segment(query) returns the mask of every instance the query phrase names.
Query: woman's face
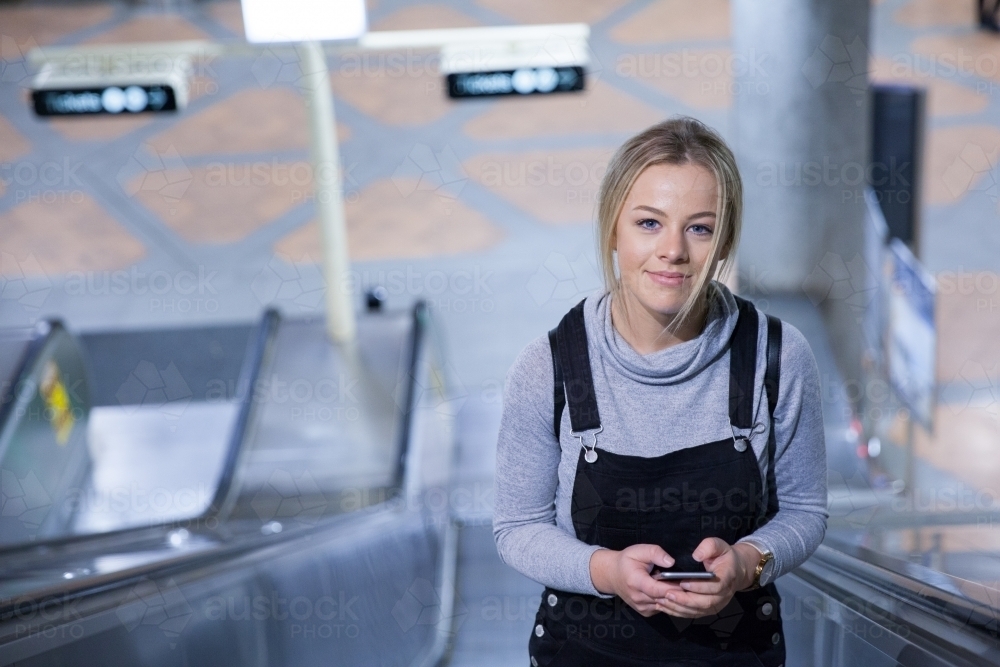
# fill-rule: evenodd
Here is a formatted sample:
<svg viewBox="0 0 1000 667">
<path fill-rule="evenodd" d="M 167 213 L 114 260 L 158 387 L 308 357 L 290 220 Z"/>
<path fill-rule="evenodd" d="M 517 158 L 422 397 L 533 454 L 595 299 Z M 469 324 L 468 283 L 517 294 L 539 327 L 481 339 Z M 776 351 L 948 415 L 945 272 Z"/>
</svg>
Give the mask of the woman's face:
<svg viewBox="0 0 1000 667">
<path fill-rule="evenodd" d="M 706 168 L 691 164 L 678 165 L 658 164 L 646 168 L 638 177 L 627 196 L 616 224 L 614 242 L 617 252 L 621 280 L 627 299 L 635 299 L 643 308 L 669 317 L 679 311 L 690 294 L 695 280 L 708 260 L 716 227 L 717 185 L 714 175 Z"/>
</svg>

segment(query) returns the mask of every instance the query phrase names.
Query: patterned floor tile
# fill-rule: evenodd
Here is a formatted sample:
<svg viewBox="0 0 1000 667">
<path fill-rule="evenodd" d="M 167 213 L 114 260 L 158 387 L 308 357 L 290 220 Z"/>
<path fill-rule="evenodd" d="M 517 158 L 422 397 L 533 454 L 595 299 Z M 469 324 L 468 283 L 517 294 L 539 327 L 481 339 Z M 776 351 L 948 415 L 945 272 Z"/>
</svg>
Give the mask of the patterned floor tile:
<svg viewBox="0 0 1000 667">
<path fill-rule="evenodd" d="M 536 219 L 549 224 L 587 223 L 593 219 L 600 182 L 614 148 L 601 149 L 578 149 L 562 151 L 536 151 L 521 153 L 495 153 L 474 156 L 462 164 L 470 177 Z"/>
<path fill-rule="evenodd" d="M 727 109 L 731 104 L 734 66 L 732 52 L 728 49 L 686 49 L 680 52 L 671 51 L 637 54 L 625 54 L 618 59 L 615 70 L 619 77 L 634 78 L 659 91 L 676 98 L 692 108 L 709 110 L 714 109 Z"/>
<path fill-rule="evenodd" d="M 172 146 L 183 156 L 284 151 L 307 148 L 309 140 L 309 128 L 304 99 L 297 90 L 283 86 L 264 89 L 245 89 L 196 113 L 184 115 L 168 129 L 150 139 L 149 143 L 162 151 Z M 340 127 L 341 140 L 346 140 L 348 133 L 347 127 Z"/>
<path fill-rule="evenodd" d="M 312 191 L 312 167 L 308 161 L 287 163 L 275 161 L 246 162 L 231 160 L 212 162 L 205 166 L 165 172 L 163 176 L 172 187 L 161 187 L 159 181 L 150 181 L 149 177 L 158 173 L 139 175 L 128 185 L 129 190 L 168 227 L 190 244 L 220 244 L 237 242 L 307 201 Z"/>
<path fill-rule="evenodd" d="M 432 4 L 420 4 L 402 8 L 378 20 L 371 26 L 371 30 L 402 30 L 448 28 L 471 27 L 481 25 L 478 21 L 464 13 L 446 5 Z"/>
<path fill-rule="evenodd" d="M 971 191 L 980 187 L 994 187 L 992 169 L 996 166 L 1000 147 L 1000 126 L 977 124 L 932 129 L 928 134 L 924 154 L 923 203 L 928 204 L 944 204 L 957 202 Z"/>
<path fill-rule="evenodd" d="M 944 116 L 977 114 L 985 110 L 989 102 L 989 97 L 971 87 L 915 70 L 912 66 L 912 59 L 894 61 L 889 58 L 877 57 L 871 60 L 870 77 L 874 83 L 899 83 L 920 86 L 927 90 L 926 112 L 931 116 Z"/>
<path fill-rule="evenodd" d="M 417 182 L 404 179 L 386 179 L 377 181 L 363 189 L 356 200 L 347 202 L 346 209 L 350 257 L 357 261 L 378 259 L 428 257 L 480 251 L 496 244 L 504 238 L 504 233 L 483 216 L 460 201 L 433 190 L 419 190 Z M 318 224 L 311 222 L 278 241 L 274 246 L 275 251 L 295 261 L 318 262 L 322 255 Z"/>
<path fill-rule="evenodd" d="M 573 23 L 579 22 L 593 24 L 602 20 L 614 11 L 628 4 L 628 0 L 591 0 L 587 2 L 576 0 L 549 0 L 545 2 L 538 2 L 534 0 L 476 0 L 476 4 L 524 24 Z"/>
<path fill-rule="evenodd" d="M 108 30 L 85 41 L 86 44 L 115 44 L 145 42 L 162 42 L 186 40 L 197 40 L 208 39 L 209 35 L 184 18 L 173 14 L 145 14 L 136 16 Z"/>
<path fill-rule="evenodd" d="M 500 98 L 486 111 L 466 123 L 462 129 L 467 136 L 481 140 L 497 140 L 582 134 L 604 134 L 636 132 L 665 118 L 667 114 L 598 79 L 589 79 L 583 92 L 552 95 L 541 98 L 531 96 Z"/>
<path fill-rule="evenodd" d="M 438 70 L 438 54 L 432 51 L 411 51 L 404 54 L 396 53 L 381 53 L 351 54 L 343 56 L 332 67 L 331 83 L 336 97 L 343 100 L 358 110 L 387 125 L 404 127 L 422 125 L 441 119 L 455 108 L 455 103 L 447 98 L 442 78 Z"/>
<path fill-rule="evenodd" d="M 4 116 L 0 115 L 0 137 L 2 137 L 2 141 L 0 141 L 0 163 L 9 163 L 14 161 L 31 151 L 31 142 L 19 132 Z"/>
<path fill-rule="evenodd" d="M 900 24 L 915 28 L 928 28 L 946 26 L 972 26 L 975 20 L 975 2 L 955 2 L 948 0 L 909 0 L 894 13 L 894 20 Z"/>
<path fill-rule="evenodd" d="M 73 32 L 99 24 L 112 18 L 114 14 L 114 7 L 109 4 L 95 3 L 75 6 L 62 6 L 56 11 L 52 7 L 34 6 L 12 6 L 0 8 L 0 30 L 4 36 L 13 40 L 14 44 L 6 46 L 8 49 L 18 45 L 24 46 L 45 45 L 56 41 Z M 11 59 L 11 53 L 5 49 L 4 59 Z"/>
<path fill-rule="evenodd" d="M 79 191 L 66 191 L 54 201 L 27 201 L 0 215 L 0 227 L 3 231 L 2 251 L 13 255 L 23 267 L 36 265 L 49 276 L 76 271 L 101 271 L 125 268 L 141 259 L 146 253 L 145 246 L 125 230 L 123 226 L 89 196 Z M 38 263 L 20 261 L 32 256 Z"/>
<path fill-rule="evenodd" d="M 699 2 L 687 2 L 683 0 L 656 0 L 620 23 L 611 30 L 610 35 L 614 40 L 623 44 L 645 44 L 678 41 L 707 40 L 720 40 L 729 38 L 730 34 L 729 0 L 703 0 Z"/>
</svg>

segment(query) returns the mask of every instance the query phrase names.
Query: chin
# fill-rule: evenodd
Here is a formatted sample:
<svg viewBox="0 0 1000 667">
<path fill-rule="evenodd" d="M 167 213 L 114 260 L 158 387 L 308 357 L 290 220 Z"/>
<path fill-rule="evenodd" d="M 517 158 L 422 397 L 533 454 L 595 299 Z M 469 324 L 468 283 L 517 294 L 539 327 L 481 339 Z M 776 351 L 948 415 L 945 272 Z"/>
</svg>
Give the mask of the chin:
<svg viewBox="0 0 1000 667">
<path fill-rule="evenodd" d="M 662 296 L 648 298 L 645 296 L 637 298 L 638 302 L 647 309 L 666 316 L 675 315 L 680 311 L 684 304 L 685 298 L 670 295 Z"/>
<path fill-rule="evenodd" d="M 671 287 L 655 284 L 644 284 L 641 280 L 638 285 L 629 286 L 629 291 L 634 302 L 646 309 L 664 315 L 674 315 L 680 311 L 689 296 L 690 290 L 677 287 Z M 637 286 L 642 288 L 637 291 Z"/>
</svg>

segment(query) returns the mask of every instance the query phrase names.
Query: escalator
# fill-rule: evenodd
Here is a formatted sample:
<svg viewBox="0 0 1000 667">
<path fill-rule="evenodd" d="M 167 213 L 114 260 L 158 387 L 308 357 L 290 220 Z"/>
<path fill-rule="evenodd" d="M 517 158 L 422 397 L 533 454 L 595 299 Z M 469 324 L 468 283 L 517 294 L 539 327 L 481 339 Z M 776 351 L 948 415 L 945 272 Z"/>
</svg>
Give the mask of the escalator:
<svg viewBox="0 0 1000 667">
<path fill-rule="evenodd" d="M 369 312 L 360 318 L 356 345 L 330 346 L 321 320 L 286 320 L 269 311 L 256 326 L 73 335 L 55 322 L 36 332 L 15 332 L 2 342 L 20 361 L 9 364 L 0 466 L 4 474 L 4 525 L 0 547 L 0 665 L 96 664 L 435 664 L 446 647 L 450 607 L 456 535 L 445 504 L 453 450 L 452 413 L 432 322 L 420 303 L 410 312 Z M 28 488 L 44 503 L 23 498 Z"/>
<path fill-rule="evenodd" d="M 478 633 L 479 640 L 507 629 L 506 618 L 529 624 L 537 601 L 526 591 L 512 608 L 507 597 L 472 598 L 472 589 L 455 584 L 457 562 L 480 584 L 511 572 L 498 564 L 488 526 L 459 528 L 450 515 L 454 412 L 431 319 L 424 306 L 405 312 L 370 312 L 359 318 L 358 343 L 350 347 L 330 346 L 321 320 L 287 320 L 270 311 L 255 325 L 73 335 L 57 322 L 0 336 L 4 393 L 0 467 L 3 503 L 0 545 L 0 664 L 291 665 L 443 665 L 458 633 Z M 938 515 L 872 511 L 862 527 L 833 516 L 824 544 L 805 564 L 777 581 L 787 644 L 787 665 L 919 667 L 1000 665 L 1000 599 L 994 543 L 1000 523 L 992 513 Z M 955 549 L 959 533 L 969 546 Z"/>
</svg>

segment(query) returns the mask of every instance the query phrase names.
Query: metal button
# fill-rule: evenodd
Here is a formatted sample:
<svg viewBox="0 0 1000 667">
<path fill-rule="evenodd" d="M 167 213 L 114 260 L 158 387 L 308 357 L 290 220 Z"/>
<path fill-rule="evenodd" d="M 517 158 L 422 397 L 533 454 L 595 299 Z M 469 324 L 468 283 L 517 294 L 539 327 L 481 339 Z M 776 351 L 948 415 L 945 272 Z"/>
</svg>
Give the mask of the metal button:
<svg viewBox="0 0 1000 667">
<path fill-rule="evenodd" d="M 539 664 L 537 660 L 534 656 L 531 656 L 531 660 L 530 661 L 532 666 L 534 667 L 538 667 L 538 663 Z"/>
<path fill-rule="evenodd" d="M 747 442 L 746 438 L 740 437 L 734 441 L 734 447 L 737 451 L 742 452 L 747 449 Z"/>
<path fill-rule="evenodd" d="M 558 600 L 557 596 L 554 594 L 550 593 L 547 597 L 547 601 L 549 606 L 553 606 L 553 607 L 557 604 Z"/>
<path fill-rule="evenodd" d="M 776 632 L 771 637 L 772 644 L 778 644 L 780 640 L 780 633 Z"/>
<path fill-rule="evenodd" d="M 761 609 L 762 613 L 766 616 L 770 616 L 773 610 L 773 604 L 767 602 L 762 605 Z"/>
<path fill-rule="evenodd" d="M 536 636 L 540 638 L 544 635 L 544 628 L 541 624 L 537 624 L 539 625 L 536 625 L 534 631 Z M 776 639 L 775 642 L 776 644 Z"/>
</svg>

